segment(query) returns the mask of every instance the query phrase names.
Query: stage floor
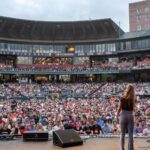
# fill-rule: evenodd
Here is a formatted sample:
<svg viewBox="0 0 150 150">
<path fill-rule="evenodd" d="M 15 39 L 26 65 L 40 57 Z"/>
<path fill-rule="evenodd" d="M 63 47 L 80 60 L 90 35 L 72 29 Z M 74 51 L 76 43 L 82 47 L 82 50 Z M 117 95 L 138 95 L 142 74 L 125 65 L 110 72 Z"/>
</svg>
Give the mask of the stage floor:
<svg viewBox="0 0 150 150">
<path fill-rule="evenodd" d="M 63 148 L 59 147 L 53 145 L 52 141 L 44 142 L 24 142 L 20 139 L 16 140 L 10 141 L 0 141 L 0 150 L 59 150 Z M 119 150 L 119 138 L 92 138 L 94 139 L 89 139 L 85 140 L 83 145 L 82 146 L 78 146 L 65 148 L 65 149 L 74 150 Z M 134 139 L 134 145 L 135 149 L 133 150 L 150 150 L 150 144 L 148 140 L 150 139 L 146 138 L 148 139 L 141 139 L 138 138 Z M 129 139 L 126 139 L 126 150 L 127 150 L 127 140 Z"/>
</svg>

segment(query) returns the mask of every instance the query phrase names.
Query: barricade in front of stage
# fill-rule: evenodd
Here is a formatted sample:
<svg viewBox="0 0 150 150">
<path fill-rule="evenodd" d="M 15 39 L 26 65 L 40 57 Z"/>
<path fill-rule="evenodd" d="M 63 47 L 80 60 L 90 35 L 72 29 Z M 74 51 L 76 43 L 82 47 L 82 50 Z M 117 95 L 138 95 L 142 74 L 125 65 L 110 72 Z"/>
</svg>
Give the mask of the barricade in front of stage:
<svg viewBox="0 0 150 150">
<path fill-rule="evenodd" d="M 97 138 L 118 138 L 121 136 L 118 134 L 98 134 L 100 135 L 92 134 L 90 135 L 82 134 L 80 135 L 79 135 L 81 139 L 86 140 L 86 139 Z M 31 135 L 30 138 L 28 137 L 27 137 L 28 139 L 26 140 L 26 139 L 24 140 L 23 138 L 29 135 L 29 132 L 26 133 L 26 131 L 24 136 L 22 135 L 9 135 L 3 134 L 5 135 L 0 135 L 0 140 L 14 140 L 21 139 L 22 137 L 23 141 L 27 141 L 29 140 L 32 141 L 31 139 Z M 45 140 L 42 141 L 51 141 L 53 140 L 53 136 L 50 134 L 47 133 L 49 132 L 44 132 L 46 136 L 45 135 Z M 141 134 L 136 134 L 138 135 L 134 135 L 134 138 L 143 138 L 147 139 L 150 138 L 150 136 L 145 136 Z M 37 136 L 38 134 L 37 135 L 35 131 L 32 135 L 32 138 L 36 137 L 34 138 L 39 138 L 39 139 L 34 141 L 39 141 L 40 141 L 40 137 L 41 138 L 39 133 L 39 136 Z M 128 135 L 125 136 L 128 137 Z M 33 142 L 34 140 L 33 138 Z"/>
</svg>

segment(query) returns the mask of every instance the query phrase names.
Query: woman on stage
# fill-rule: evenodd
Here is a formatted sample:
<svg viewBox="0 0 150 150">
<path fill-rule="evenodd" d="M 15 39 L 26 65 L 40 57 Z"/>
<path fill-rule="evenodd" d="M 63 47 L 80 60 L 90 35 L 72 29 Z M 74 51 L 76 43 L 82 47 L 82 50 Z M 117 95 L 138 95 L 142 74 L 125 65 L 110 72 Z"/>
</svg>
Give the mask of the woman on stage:
<svg viewBox="0 0 150 150">
<path fill-rule="evenodd" d="M 135 104 L 136 98 L 134 88 L 132 84 L 128 84 L 124 94 L 120 99 L 118 108 L 117 113 L 117 121 L 119 124 L 119 112 L 120 114 L 120 126 L 121 130 L 120 145 L 120 150 L 125 150 L 124 146 L 125 144 L 125 135 L 128 130 L 128 150 L 134 150 L 133 142 L 133 138 L 134 122 L 134 116 L 133 114 L 135 110 Z"/>
</svg>

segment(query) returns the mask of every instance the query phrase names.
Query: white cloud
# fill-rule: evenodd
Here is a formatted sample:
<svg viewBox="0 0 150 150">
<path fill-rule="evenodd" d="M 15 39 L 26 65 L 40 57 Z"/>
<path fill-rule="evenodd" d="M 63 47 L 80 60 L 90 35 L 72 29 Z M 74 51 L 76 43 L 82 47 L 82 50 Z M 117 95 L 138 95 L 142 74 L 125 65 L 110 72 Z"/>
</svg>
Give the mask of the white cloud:
<svg viewBox="0 0 150 150">
<path fill-rule="evenodd" d="M 128 3 L 138 1 L 136 0 L 4 0 L 6 1 L 2 0 L 0 2 L 0 15 L 3 16 L 13 17 L 18 18 L 27 19 L 53 21 L 65 21 L 88 20 L 89 18 L 94 19 L 108 18 L 112 18 L 116 23 L 121 22 L 121 27 L 126 31 L 128 31 L 128 24 L 129 20 L 128 13 Z"/>
</svg>

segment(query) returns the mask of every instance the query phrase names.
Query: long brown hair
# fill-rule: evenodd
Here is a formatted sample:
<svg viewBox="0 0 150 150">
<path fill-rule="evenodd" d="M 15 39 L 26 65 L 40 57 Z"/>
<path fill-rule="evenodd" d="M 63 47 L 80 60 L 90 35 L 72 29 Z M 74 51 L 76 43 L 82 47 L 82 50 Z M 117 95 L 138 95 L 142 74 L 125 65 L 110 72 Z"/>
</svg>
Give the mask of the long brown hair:
<svg viewBox="0 0 150 150">
<path fill-rule="evenodd" d="M 132 84 L 128 84 L 126 90 L 126 94 L 125 92 L 124 98 L 128 100 L 129 101 L 131 102 L 128 102 L 133 104 L 133 108 L 135 108 L 136 97 L 134 87 Z"/>
</svg>

